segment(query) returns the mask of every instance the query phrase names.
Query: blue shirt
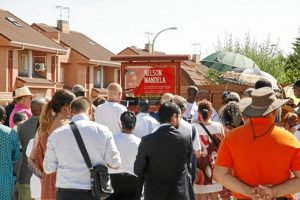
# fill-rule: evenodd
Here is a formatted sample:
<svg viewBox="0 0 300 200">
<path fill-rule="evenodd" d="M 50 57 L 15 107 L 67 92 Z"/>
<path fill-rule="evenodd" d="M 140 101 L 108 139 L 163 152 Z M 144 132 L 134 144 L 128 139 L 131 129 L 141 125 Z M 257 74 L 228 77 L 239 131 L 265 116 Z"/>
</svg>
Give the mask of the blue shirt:
<svg viewBox="0 0 300 200">
<path fill-rule="evenodd" d="M 5 200 L 12 199 L 12 194 L 13 188 L 15 181 L 15 177 L 13 177 L 13 163 L 19 160 L 20 158 L 20 149 L 18 137 L 16 131 L 6 126 L 0 124 L 0 181 L 1 185 L 0 194 L 0 200 Z"/>
</svg>

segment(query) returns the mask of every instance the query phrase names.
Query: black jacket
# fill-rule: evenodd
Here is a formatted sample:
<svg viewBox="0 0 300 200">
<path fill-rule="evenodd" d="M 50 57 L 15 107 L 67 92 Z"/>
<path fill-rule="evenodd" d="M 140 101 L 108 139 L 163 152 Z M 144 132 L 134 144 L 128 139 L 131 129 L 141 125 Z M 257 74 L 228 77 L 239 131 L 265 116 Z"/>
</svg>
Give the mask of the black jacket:
<svg viewBox="0 0 300 200">
<path fill-rule="evenodd" d="M 193 151 L 192 147 L 191 134 L 179 133 L 177 129 L 169 124 L 161 127 L 153 133 L 142 138 L 134 166 L 134 170 L 135 174 L 144 179 L 144 186 L 145 200 L 195 200 L 193 193 L 190 178 L 188 174 L 187 166 L 190 162 L 191 156 Z"/>
</svg>

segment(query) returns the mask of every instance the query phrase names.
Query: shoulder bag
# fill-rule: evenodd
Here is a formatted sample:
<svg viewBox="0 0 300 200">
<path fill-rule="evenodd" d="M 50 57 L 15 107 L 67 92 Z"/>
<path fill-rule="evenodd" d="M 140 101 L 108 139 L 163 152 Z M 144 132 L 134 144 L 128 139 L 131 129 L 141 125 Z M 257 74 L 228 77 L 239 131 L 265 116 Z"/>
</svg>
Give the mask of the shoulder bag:
<svg viewBox="0 0 300 200">
<path fill-rule="evenodd" d="M 79 131 L 75 123 L 74 122 L 70 122 L 70 124 L 69 124 L 78 144 L 79 148 L 88 168 L 91 174 L 91 186 L 92 194 L 96 199 L 100 200 L 107 199 L 114 192 L 111 183 L 110 178 L 107 167 L 101 164 L 94 166 L 93 167 L 89 157 L 89 156 L 81 136 Z"/>
</svg>

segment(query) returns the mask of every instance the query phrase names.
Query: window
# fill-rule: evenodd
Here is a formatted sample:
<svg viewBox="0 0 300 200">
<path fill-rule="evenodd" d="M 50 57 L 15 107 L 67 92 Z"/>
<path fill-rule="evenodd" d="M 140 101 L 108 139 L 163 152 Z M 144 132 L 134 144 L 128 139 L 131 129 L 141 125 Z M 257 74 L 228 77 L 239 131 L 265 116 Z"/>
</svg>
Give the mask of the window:
<svg viewBox="0 0 300 200">
<path fill-rule="evenodd" d="M 96 71 L 96 83 L 99 84 L 101 83 L 101 72 L 100 71 Z"/>
<path fill-rule="evenodd" d="M 64 81 L 64 68 L 61 67 L 60 70 L 60 82 L 63 83 Z"/>
<path fill-rule="evenodd" d="M 96 70 L 95 68 L 94 75 L 94 87 L 97 88 L 101 88 L 101 72 L 99 68 L 97 68 Z"/>
<path fill-rule="evenodd" d="M 19 24 L 14 18 L 10 17 L 6 17 L 6 19 L 16 26 L 21 28 L 23 26 Z"/>
<path fill-rule="evenodd" d="M 29 63 L 28 58 L 29 60 L 28 55 L 24 54 L 23 54 L 21 56 L 21 67 L 20 71 L 23 72 L 28 73 L 29 69 L 29 64 L 28 61 Z"/>
<path fill-rule="evenodd" d="M 13 81 L 13 71 L 12 73 L 13 69 L 13 52 L 12 50 L 8 50 L 8 91 L 12 91 Z"/>
</svg>

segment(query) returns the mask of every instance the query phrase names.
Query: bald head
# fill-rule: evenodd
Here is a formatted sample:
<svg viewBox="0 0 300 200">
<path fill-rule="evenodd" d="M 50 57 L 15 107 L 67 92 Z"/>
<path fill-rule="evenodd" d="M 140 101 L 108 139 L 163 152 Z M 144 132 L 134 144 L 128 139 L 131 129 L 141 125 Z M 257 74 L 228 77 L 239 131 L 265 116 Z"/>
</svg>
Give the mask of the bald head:
<svg viewBox="0 0 300 200">
<path fill-rule="evenodd" d="M 177 95 L 174 95 L 174 103 L 179 106 L 179 108 L 181 109 L 181 113 L 182 112 L 186 110 L 186 106 L 187 102 L 186 99 L 181 96 Z"/>
<path fill-rule="evenodd" d="M 122 98 L 122 87 L 117 83 L 111 83 L 110 85 L 109 83 L 108 90 L 108 101 L 115 102 L 120 102 Z"/>
<path fill-rule="evenodd" d="M 30 105 L 33 116 L 38 116 L 40 115 L 44 105 L 45 105 L 46 101 L 43 99 L 36 99 L 38 98 L 32 100 Z"/>
<path fill-rule="evenodd" d="M 162 95 L 160 103 L 162 104 L 166 102 L 171 102 L 169 101 L 173 102 L 174 96 L 174 95 L 170 93 L 166 93 Z"/>
</svg>

